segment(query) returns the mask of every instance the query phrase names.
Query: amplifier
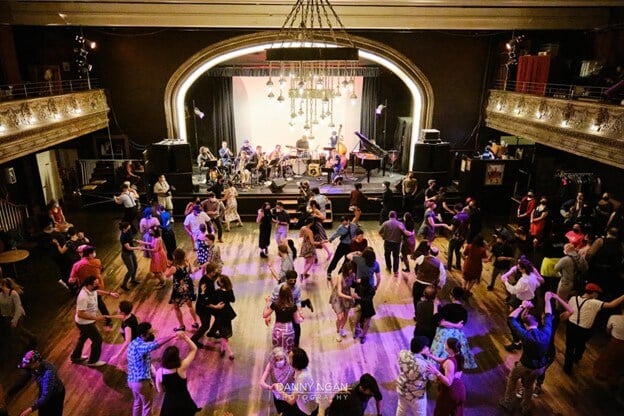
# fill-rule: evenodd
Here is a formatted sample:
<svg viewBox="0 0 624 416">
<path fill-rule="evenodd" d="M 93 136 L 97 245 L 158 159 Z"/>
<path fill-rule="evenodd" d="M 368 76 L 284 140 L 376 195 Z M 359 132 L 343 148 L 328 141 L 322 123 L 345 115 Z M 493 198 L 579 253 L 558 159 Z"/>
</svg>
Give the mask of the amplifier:
<svg viewBox="0 0 624 416">
<path fill-rule="evenodd" d="M 310 163 L 308 166 L 308 175 L 311 176 L 320 176 L 321 173 L 320 168 L 320 164 L 318 163 Z"/>
</svg>

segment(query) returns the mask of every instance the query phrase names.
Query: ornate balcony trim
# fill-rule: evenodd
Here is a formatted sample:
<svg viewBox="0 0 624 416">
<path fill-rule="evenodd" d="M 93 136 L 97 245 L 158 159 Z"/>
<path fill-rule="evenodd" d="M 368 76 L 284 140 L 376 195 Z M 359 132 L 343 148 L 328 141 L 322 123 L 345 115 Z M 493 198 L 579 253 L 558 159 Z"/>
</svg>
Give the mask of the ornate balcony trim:
<svg viewBox="0 0 624 416">
<path fill-rule="evenodd" d="M 98 89 L 55 96 L 0 102 L 0 164 L 11 160 L 58 144 L 106 127 L 108 123 L 108 107 L 104 90 Z"/>
<path fill-rule="evenodd" d="M 526 138 L 545 145 L 556 148 L 613 166 L 624 168 L 624 107 L 592 102 L 558 99 L 498 90 L 490 90 L 487 106 L 485 123 L 488 127 Z"/>
</svg>

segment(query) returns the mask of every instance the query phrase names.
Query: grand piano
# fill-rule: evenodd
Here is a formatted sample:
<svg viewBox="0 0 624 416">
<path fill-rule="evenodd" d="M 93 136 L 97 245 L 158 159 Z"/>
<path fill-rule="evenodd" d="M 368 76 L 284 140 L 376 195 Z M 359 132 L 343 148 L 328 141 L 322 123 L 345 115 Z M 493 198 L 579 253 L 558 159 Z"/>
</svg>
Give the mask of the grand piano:
<svg viewBox="0 0 624 416">
<path fill-rule="evenodd" d="M 370 178 L 371 170 L 381 168 L 385 177 L 386 163 L 388 152 L 384 150 L 365 136 L 359 132 L 355 132 L 355 134 L 360 140 L 356 147 L 357 151 L 355 150 L 351 152 L 352 174 L 354 171 L 356 162 L 366 170 L 367 174 L 367 182 L 370 182 Z"/>
</svg>

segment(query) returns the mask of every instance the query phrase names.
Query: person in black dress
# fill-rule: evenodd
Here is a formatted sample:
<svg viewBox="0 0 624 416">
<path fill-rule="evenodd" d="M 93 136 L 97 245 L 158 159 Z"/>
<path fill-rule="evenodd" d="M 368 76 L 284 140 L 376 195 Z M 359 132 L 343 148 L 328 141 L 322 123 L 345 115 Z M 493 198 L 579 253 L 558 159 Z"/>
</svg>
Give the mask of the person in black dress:
<svg viewBox="0 0 624 416">
<path fill-rule="evenodd" d="M 273 220 L 273 214 L 272 216 L 271 206 L 269 202 L 265 202 L 262 208 L 259 209 L 256 221 L 259 225 L 259 239 L 260 257 L 264 258 L 268 258 L 268 248 L 270 244 L 271 236 L 271 232 Z"/>
<path fill-rule="evenodd" d="M 161 410 L 160 416 L 193 416 L 200 410 L 195 403 L 190 395 L 187 385 L 187 369 L 194 359 L 198 348 L 184 332 L 178 332 L 178 339 L 184 340 L 188 345 L 190 350 L 187 356 L 182 360 L 177 346 L 170 346 L 165 349 L 161 360 L 162 366 L 156 373 L 156 384 L 158 391 L 165 393 Z"/>
<path fill-rule="evenodd" d="M 235 357 L 227 340 L 232 336 L 232 325 L 231 321 L 237 316 L 231 305 L 235 300 L 231 281 L 229 277 L 225 275 L 221 275 L 216 279 L 217 289 L 209 306 L 213 311 L 215 318 L 213 325 L 206 336 L 220 339 L 221 356 L 223 357 L 227 352 L 229 360 L 234 360 Z"/>
<path fill-rule="evenodd" d="M 190 339 L 200 348 L 204 345 L 199 341 L 206 332 L 210 328 L 211 318 L 213 315 L 213 309 L 209 307 L 215 294 L 215 281 L 218 275 L 219 267 L 216 263 L 209 263 L 204 266 L 204 271 L 202 276 L 199 281 L 198 288 L 197 299 L 195 305 L 196 312 L 200 319 L 201 325 Z"/>
</svg>

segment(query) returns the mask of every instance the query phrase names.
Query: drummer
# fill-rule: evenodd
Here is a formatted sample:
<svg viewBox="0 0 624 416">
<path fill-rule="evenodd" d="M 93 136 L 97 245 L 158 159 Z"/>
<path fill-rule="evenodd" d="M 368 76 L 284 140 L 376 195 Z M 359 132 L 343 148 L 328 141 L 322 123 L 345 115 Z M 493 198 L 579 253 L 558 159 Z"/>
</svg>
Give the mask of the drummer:
<svg viewBox="0 0 624 416">
<path fill-rule="evenodd" d="M 332 148 L 336 148 L 338 141 L 338 135 L 337 131 L 333 130 L 329 138 L 328 143 L 328 147 Z"/>
<path fill-rule="evenodd" d="M 300 157 L 309 157 L 309 151 L 310 147 L 309 142 L 307 136 L 303 135 L 296 143 L 297 152 Z"/>
</svg>

